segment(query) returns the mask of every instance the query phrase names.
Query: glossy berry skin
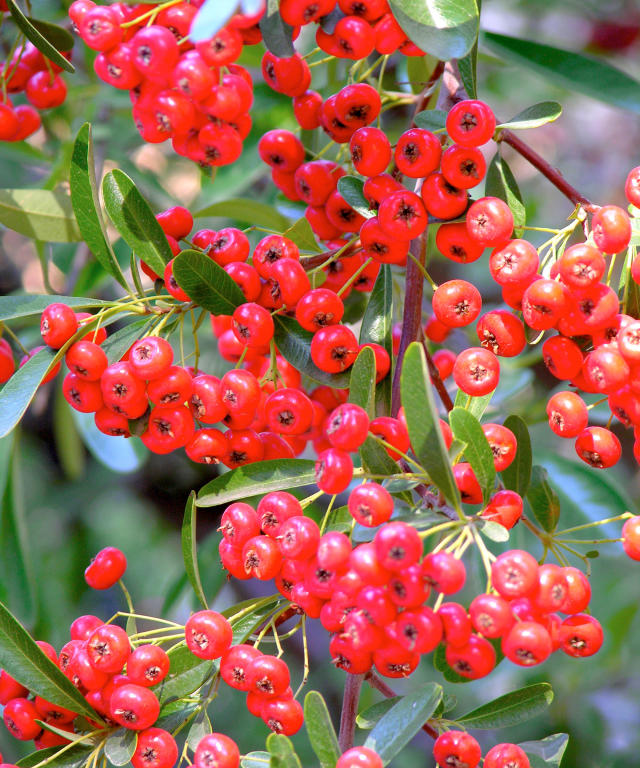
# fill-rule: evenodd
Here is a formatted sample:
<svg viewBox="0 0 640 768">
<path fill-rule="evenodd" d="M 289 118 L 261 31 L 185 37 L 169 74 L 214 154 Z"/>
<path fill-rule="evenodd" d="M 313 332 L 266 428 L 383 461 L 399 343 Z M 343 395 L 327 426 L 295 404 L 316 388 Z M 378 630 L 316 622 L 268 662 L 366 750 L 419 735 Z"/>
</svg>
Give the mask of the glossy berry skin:
<svg viewBox="0 0 640 768">
<path fill-rule="evenodd" d="M 397 167 L 402 173 L 410 178 L 424 178 L 439 168 L 442 151 L 440 142 L 436 135 L 427 130 L 419 128 L 412 128 L 403 133 L 397 142 L 394 157 Z"/>
<path fill-rule="evenodd" d="M 501 472 L 510 466 L 515 458 L 517 447 L 517 443 L 516 438 L 512 431 L 503 425 L 491 423 L 484 423 L 482 428 L 491 449 L 494 460 L 495 468 L 497 472 Z"/>
<path fill-rule="evenodd" d="M 501 637 L 510 627 L 514 620 L 508 602 L 499 596 L 491 594 L 480 594 L 473 599 L 469 607 L 469 613 L 474 629 L 484 637 L 495 638 Z"/>
<path fill-rule="evenodd" d="M 617 463 L 621 456 L 621 445 L 616 435 L 609 430 L 603 427 L 592 426 L 585 429 L 577 436 L 575 446 L 576 452 L 580 458 L 592 467 L 600 469 L 611 467 Z"/>
<path fill-rule="evenodd" d="M 491 574 L 493 586 L 502 597 L 509 600 L 521 597 L 529 597 L 535 594 L 538 584 L 538 563 L 531 554 L 523 550 L 511 550 L 498 556 L 492 565 Z"/>
<path fill-rule="evenodd" d="M 489 350 L 479 347 L 470 347 L 461 352 L 456 359 L 453 369 L 453 377 L 458 387 L 467 394 L 474 396 L 486 395 L 497 387 L 499 381 L 500 367 L 497 357 Z"/>
<path fill-rule="evenodd" d="M 482 101 L 476 100 L 463 100 L 454 105 L 447 115 L 446 124 L 447 132 L 453 141 L 463 146 L 472 147 L 480 146 L 490 140 L 495 130 L 496 120 L 490 107 Z"/>
<path fill-rule="evenodd" d="M 506 242 L 509 238 L 513 230 L 513 215 L 505 202 L 496 197 L 484 197 L 474 202 L 466 213 L 466 224 L 469 235 L 476 242 L 486 247 L 496 247 Z"/>
<path fill-rule="evenodd" d="M 23 686 L 4 670 L 0 671 L 0 704 L 5 705 L 12 699 L 17 698 L 25 698 L 29 695 L 29 690 Z"/>
<path fill-rule="evenodd" d="M 282 555 L 279 547 L 275 540 L 267 536 L 255 536 L 247 541 L 242 550 L 242 558 L 245 573 L 260 580 L 265 581 L 275 578 L 280 569 L 282 561 Z"/>
<path fill-rule="evenodd" d="M 166 652 L 158 646 L 149 644 L 147 645 L 138 646 L 129 657 L 127 661 L 127 675 L 132 683 L 146 687 L 150 687 L 155 685 L 163 680 L 169 672 L 170 662 L 169 658 Z"/>
<path fill-rule="evenodd" d="M 633 516 L 626 520 L 621 530 L 622 543 L 625 554 L 633 560 L 640 560 L 640 516 Z"/>
<path fill-rule="evenodd" d="M 385 133 L 379 128 L 370 126 L 358 128 L 350 139 L 350 151 L 355 170 L 362 175 L 368 177 L 374 177 L 385 172 L 391 159 L 391 146 Z"/>
<path fill-rule="evenodd" d="M 232 640 L 232 629 L 226 618 L 215 611 L 203 610 L 192 615 L 187 621 L 185 628 L 185 637 L 189 650 L 200 659 L 213 659 L 220 658 L 230 647 Z"/>
<path fill-rule="evenodd" d="M 434 589 L 443 594 L 452 594 L 459 591 L 463 588 L 466 578 L 466 570 L 464 565 L 460 559 L 454 557 L 451 553 L 443 552 L 431 553 L 426 556 L 422 564 L 422 571 L 426 580 Z"/>
<path fill-rule="evenodd" d="M 101 590 L 107 589 L 114 585 L 124 575 L 127 565 L 127 561 L 125 556 L 122 551 L 114 547 L 106 547 L 97 554 L 85 571 L 85 580 L 91 588 Z"/>
<path fill-rule="evenodd" d="M 310 428 L 313 417 L 313 407 L 310 399 L 300 390 L 293 388 L 283 388 L 275 391 L 267 399 L 264 406 L 264 415 L 269 429 L 277 434 L 296 435 L 302 434 Z"/>
<path fill-rule="evenodd" d="M 356 521 L 366 527 L 375 527 L 389 520 L 393 511 L 393 499 L 387 490 L 377 483 L 368 482 L 356 487 L 349 495 L 348 506 L 349 512 Z"/>
<path fill-rule="evenodd" d="M 126 684 L 117 688 L 111 697 L 110 704 L 110 716 L 118 723 L 128 729 L 139 731 L 147 729 L 154 724 L 158 717 L 160 709 L 160 704 L 155 694 L 147 688 L 132 684 Z"/>
<path fill-rule="evenodd" d="M 247 670 L 247 680 L 251 689 L 266 697 L 278 697 L 284 694 L 290 683 L 289 669 L 283 660 L 269 655 L 260 655 L 249 662 Z"/>
<path fill-rule="evenodd" d="M 526 240 L 520 239 L 512 239 L 505 244 L 494 249 L 489 258 L 489 270 L 494 280 L 500 285 L 514 285 L 524 283 L 535 276 L 539 267 L 539 258 L 536 248 Z"/>
<path fill-rule="evenodd" d="M 340 373 L 352 365 L 357 355 L 358 349 L 358 343 L 356 337 L 348 327 L 341 325 L 334 325 L 320 329 L 315 333 L 311 342 L 311 356 L 314 363 L 322 370 L 328 373 Z"/>
<path fill-rule="evenodd" d="M 236 744 L 232 739 L 225 735 L 220 733 L 211 733 L 203 737 L 198 744 L 193 757 L 193 763 L 196 768 L 239 768 L 240 762 L 240 753 Z"/>
<path fill-rule="evenodd" d="M 451 730 L 440 735 L 436 740 L 433 747 L 433 756 L 440 767 L 445 768 L 452 766 L 466 766 L 470 768 L 476 768 L 481 758 L 481 751 L 478 742 L 467 732 Z"/>
<path fill-rule="evenodd" d="M 378 754 L 373 750 L 363 746 L 358 747 L 354 747 L 345 751 L 338 759 L 336 764 L 336 768 L 383 768 L 384 763 Z"/>
<path fill-rule="evenodd" d="M 164 729 L 152 727 L 139 732 L 136 748 L 131 760 L 132 768 L 173 768 L 178 759 L 178 747 L 172 735 Z"/>
<path fill-rule="evenodd" d="M 509 357 L 515 357 L 523 351 L 526 345 L 526 339 L 524 325 L 520 319 L 506 310 L 494 310 L 481 316 L 478 320 L 476 327 L 476 332 L 481 346 L 489 350 L 498 356 Z"/>
<path fill-rule="evenodd" d="M 169 342 L 159 337 L 150 336 L 134 342 L 130 350 L 128 359 L 134 375 L 143 380 L 151 380 L 162 376 L 173 362 L 173 350 Z"/>
<path fill-rule="evenodd" d="M 25 698 L 13 698 L 4 706 L 3 717 L 6 726 L 11 735 L 21 741 L 25 741 L 37 738 L 43 728 L 35 721 L 41 717 L 35 705 L 32 701 Z"/>
<path fill-rule="evenodd" d="M 596 246 L 602 251 L 609 254 L 616 253 L 626 248 L 631 238 L 631 223 L 628 215 L 623 209 L 613 205 L 606 205 L 597 210 L 592 219 L 592 226 L 593 236 Z"/>
<path fill-rule="evenodd" d="M 486 753 L 483 765 L 484 768 L 530 768 L 530 762 L 526 754 L 522 748 L 515 744 L 509 743 L 502 743 L 494 746 Z"/>
<path fill-rule="evenodd" d="M 446 661 L 453 670 L 462 676 L 471 679 L 479 679 L 489 674 L 495 666 L 496 662 L 495 650 L 488 640 L 476 635 L 471 635 L 466 644 L 457 645 L 447 644 L 445 651 Z"/>
<path fill-rule="evenodd" d="M 423 202 L 428 213 L 436 218 L 444 220 L 456 218 L 466 211 L 468 199 L 467 191 L 452 186 L 442 173 L 433 172 L 423 182 L 420 192 Z"/>
<path fill-rule="evenodd" d="M 232 647 L 224 654 L 221 661 L 220 672 L 223 679 L 226 683 L 237 690 L 248 691 L 251 686 L 247 677 L 247 670 L 251 661 L 261 655 L 261 652 L 253 646 L 244 644 L 240 644 Z"/>
<path fill-rule="evenodd" d="M 406 190 L 400 190 L 389 195 L 382 201 L 378 210 L 378 221 L 383 230 L 390 236 L 403 240 L 411 240 L 423 233 L 427 229 L 428 217 L 421 198 L 414 193 Z"/>
<path fill-rule="evenodd" d="M 375 535 L 374 544 L 377 558 L 382 567 L 392 571 L 401 571 L 417 562 L 422 554 L 422 542 L 416 529 L 405 523 L 397 521 L 385 524 Z"/>
<path fill-rule="evenodd" d="M 441 164 L 441 173 L 448 183 L 454 187 L 463 190 L 471 189 L 479 184 L 486 174 L 486 163 L 479 149 L 454 145 L 443 152 Z"/>
<path fill-rule="evenodd" d="M 343 451 L 334 448 L 330 448 L 318 454 L 315 466 L 315 475 L 318 488 L 326 493 L 335 494 L 340 493 L 347 488 L 353 476 L 353 463 L 349 454 Z"/>
<path fill-rule="evenodd" d="M 365 410 L 356 404 L 346 403 L 339 406 L 330 413 L 324 428 L 324 433 L 333 447 L 346 452 L 355 452 L 367 438 L 369 427 L 369 418 Z"/>
<path fill-rule="evenodd" d="M 75 313 L 71 307 L 61 303 L 54 303 L 46 307 L 41 316 L 40 331 L 45 344 L 54 349 L 58 349 L 63 346 L 68 339 L 75 333 L 78 327 L 78 322 Z"/>
<path fill-rule="evenodd" d="M 549 399 L 546 409 L 549 420 L 549 425 L 553 432 L 559 436 L 569 438 L 578 436 L 584 431 L 588 423 L 589 414 L 586 404 L 579 395 L 571 391 L 563 391 L 555 394 Z"/>
<path fill-rule="evenodd" d="M 71 346 L 68 350 L 65 356 L 65 361 L 70 371 L 83 380 L 92 381 L 98 381 L 108 365 L 107 356 L 99 345 L 87 340 L 80 340 Z"/>
<path fill-rule="evenodd" d="M 592 616 L 582 613 L 566 617 L 560 627 L 560 638 L 562 650 L 568 655 L 575 657 L 587 657 L 593 655 L 599 651 L 602 645 L 604 638 L 603 630 L 599 622 Z"/>
<path fill-rule="evenodd" d="M 90 663 L 96 670 L 110 674 L 115 674 L 121 671 L 131 653 L 129 639 L 125 631 L 116 625 L 108 624 L 97 628 L 91 635 L 87 641 L 87 648 Z"/>
<path fill-rule="evenodd" d="M 483 518 L 496 522 L 509 530 L 518 522 L 522 515 L 523 509 L 523 500 L 521 496 L 514 491 L 506 490 L 495 492 L 481 514 Z"/>
<path fill-rule="evenodd" d="M 552 652 L 552 643 L 549 633 L 542 625 L 532 621 L 520 621 L 515 623 L 509 633 L 503 638 L 502 649 L 506 657 L 513 662 L 521 666 L 532 666 L 544 662 Z"/>
<path fill-rule="evenodd" d="M 455 279 L 442 284 L 435 290 L 432 300 L 433 311 L 439 321 L 449 327 L 464 327 L 474 321 L 479 314 L 482 304 L 480 292 L 473 284 L 463 280 Z"/>
</svg>

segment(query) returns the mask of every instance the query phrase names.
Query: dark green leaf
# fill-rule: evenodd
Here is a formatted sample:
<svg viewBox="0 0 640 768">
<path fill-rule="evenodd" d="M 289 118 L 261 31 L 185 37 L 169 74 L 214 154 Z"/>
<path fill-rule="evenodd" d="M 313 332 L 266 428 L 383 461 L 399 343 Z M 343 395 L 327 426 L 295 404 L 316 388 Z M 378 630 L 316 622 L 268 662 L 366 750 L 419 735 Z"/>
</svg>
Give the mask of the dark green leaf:
<svg viewBox="0 0 640 768">
<path fill-rule="evenodd" d="M 200 489 L 196 502 L 198 507 L 208 507 L 226 504 L 233 501 L 278 490 L 283 490 L 313 484 L 315 480 L 315 462 L 311 460 L 291 459 L 278 459 L 259 462 L 239 467 L 223 474 L 208 483 Z"/>
<path fill-rule="evenodd" d="M 447 114 L 444 110 L 436 109 L 421 111 L 415 116 L 414 121 L 418 127 L 431 131 L 441 130 L 445 128 Z"/>
<path fill-rule="evenodd" d="M 172 701 L 162 706 L 159 717 L 153 727 L 159 727 L 171 732 L 184 723 L 188 718 L 194 714 L 198 707 L 196 703 L 188 703 L 182 700 Z"/>
<path fill-rule="evenodd" d="M 15 24 L 44 56 L 53 63 L 61 67 L 68 72 L 74 73 L 75 69 L 71 63 L 57 50 L 47 38 L 46 32 L 38 30 L 33 24 L 23 13 L 17 5 L 14 0 L 6 0 L 6 4 Z"/>
<path fill-rule="evenodd" d="M 99 717 L 80 693 L 54 663 L 48 658 L 13 615 L 0 602 L 0 666 L 27 688 L 51 702 L 101 722 Z"/>
<path fill-rule="evenodd" d="M 80 233 L 89 248 L 105 271 L 112 275 L 124 288 L 128 289 L 123 273 L 108 240 L 100 206 L 95 173 L 95 169 L 90 123 L 85 123 L 79 131 L 74 144 L 69 174 L 70 174 L 71 201 Z"/>
<path fill-rule="evenodd" d="M 106 306 L 110 303 L 99 299 L 72 296 L 25 294 L 0 296 L 0 322 L 13 319 L 40 315 L 45 308 L 53 303 L 62 303 L 72 307 L 77 310 Z"/>
<path fill-rule="evenodd" d="M 274 319 L 275 329 L 274 340 L 282 356 L 300 372 L 316 382 L 336 388 L 346 388 L 349 384 L 349 372 L 335 374 L 329 374 L 319 369 L 311 359 L 310 347 L 313 334 L 301 328 L 295 319 L 275 314 Z"/>
<path fill-rule="evenodd" d="M 115 169 L 104 176 L 102 183 L 102 190 L 105 208 L 112 222 L 124 240 L 131 248 L 137 256 L 159 275 L 163 274 L 165 265 L 172 259 L 172 253 L 165 235 L 147 202 L 139 192 L 131 178 L 119 169 Z"/>
<path fill-rule="evenodd" d="M 304 719 L 309 740 L 322 768 L 333 768 L 341 753 L 334 727 L 326 704 L 321 694 L 316 691 L 308 691 L 304 701 Z"/>
<path fill-rule="evenodd" d="M 276 56 L 282 58 L 287 58 L 293 56 L 295 52 L 293 45 L 293 28 L 284 22 L 279 11 L 279 0 L 267 0 L 267 6 L 266 11 L 260 21 L 259 24 L 265 46 L 268 50 Z"/>
<path fill-rule="evenodd" d="M 385 714 L 397 703 L 402 700 L 402 696 L 394 696 L 383 700 L 367 708 L 357 715 L 356 719 L 356 723 L 359 728 L 366 730 L 371 730 L 384 714 Z"/>
<path fill-rule="evenodd" d="M 411 740 L 433 713 L 441 700 L 443 693 L 442 687 L 435 683 L 427 683 L 420 688 L 402 697 L 376 724 L 365 741 L 365 745 L 378 753 L 382 760 L 384 765 L 388 764 Z"/>
<path fill-rule="evenodd" d="M 239 287 L 223 268 L 206 255 L 199 251 L 189 249 L 181 252 L 175 259 L 173 265 L 173 274 L 179 285 L 192 300 L 214 315 L 232 314 L 236 307 L 245 302 L 244 295 Z"/>
<path fill-rule="evenodd" d="M 181 538 L 183 559 L 187 575 L 197 597 L 204 608 L 208 609 L 208 603 L 204 594 L 200 577 L 197 558 L 196 543 L 196 514 L 197 512 L 195 502 L 196 496 L 195 491 L 191 491 L 186 506 L 182 525 Z"/>
<path fill-rule="evenodd" d="M 128 764 L 136 749 L 138 737 L 138 733 L 130 729 L 120 728 L 108 736 L 104 743 L 104 754 L 112 765 L 117 766 L 123 766 Z"/>
<path fill-rule="evenodd" d="M 516 237 L 522 237 L 523 228 L 526 223 L 526 213 L 521 194 L 516 181 L 507 163 L 497 152 L 493 158 L 487 171 L 485 190 L 485 195 L 497 197 L 505 201 L 511 210 L 514 218 L 514 230 Z"/>
<path fill-rule="evenodd" d="M 477 38 L 479 18 L 478 10 L 475 0 L 390 0 L 390 6 L 394 16 L 406 34 L 418 47 L 442 60 L 464 57 L 472 48 Z"/>
<path fill-rule="evenodd" d="M 417 458 L 429 475 L 430 479 L 443 494 L 447 500 L 459 509 L 460 505 L 460 495 L 454 479 L 450 462 L 439 424 L 439 417 L 434 398 L 424 351 L 421 344 L 414 342 L 408 347 L 404 357 L 401 376 L 401 397 L 412 447 Z"/>
<path fill-rule="evenodd" d="M 229 618 L 233 629 L 233 644 L 235 645 L 243 643 L 250 637 L 253 632 L 269 618 L 280 610 L 285 601 L 278 595 L 270 599 L 266 599 L 262 602 L 256 602 L 256 597 L 235 605 L 221 613 Z M 238 612 L 248 605 L 257 604 L 256 608 L 238 619 L 233 619 L 233 614 Z"/>
<path fill-rule="evenodd" d="M 212 726 L 206 709 L 203 709 L 194 719 L 189 729 L 187 736 L 187 742 L 192 750 L 196 748 L 201 739 L 212 732 Z"/>
<path fill-rule="evenodd" d="M 538 127 L 554 121 L 559 118 L 562 113 L 562 107 L 559 103 L 552 101 L 545 101 L 533 105 L 522 111 L 512 118 L 504 123 L 500 123 L 496 128 L 503 129 L 520 130 Z"/>
<path fill-rule="evenodd" d="M 390 478 L 392 479 L 383 480 L 382 485 L 392 494 L 407 490 L 411 490 L 420 484 L 419 481 L 407 478 Z"/>
<path fill-rule="evenodd" d="M 325 531 L 337 531 L 345 533 L 349 533 L 352 527 L 353 519 L 346 505 L 341 507 L 333 507 L 328 516 L 325 525 Z"/>
<path fill-rule="evenodd" d="M 559 768 L 562 758 L 568 744 L 569 738 L 568 734 L 560 733 L 552 735 L 540 740 L 536 741 L 521 742 L 519 745 L 529 757 L 531 762 L 531 768 Z"/>
<path fill-rule="evenodd" d="M 523 419 L 516 415 L 511 415 L 504 421 L 504 426 L 511 430 L 516 437 L 517 445 L 516 455 L 511 465 L 500 473 L 506 488 L 514 491 L 524 498 L 527 492 L 531 480 L 532 464 L 532 457 L 531 440 L 527 426 Z"/>
<path fill-rule="evenodd" d="M 477 61 L 478 45 L 476 40 L 472 49 L 467 55 L 458 61 L 458 67 L 463 85 L 469 97 L 473 99 L 477 99 Z"/>
<path fill-rule="evenodd" d="M 496 474 L 493 453 L 479 421 L 468 411 L 455 406 L 449 414 L 449 421 L 454 437 L 460 441 L 466 443 L 464 454 L 465 459 L 469 462 L 482 489 L 484 503 L 487 504 L 494 486 Z"/>
<path fill-rule="evenodd" d="M 249 198 L 233 198 L 228 200 L 216 202 L 195 213 L 195 218 L 210 217 L 220 217 L 274 230 L 274 231 L 281 232 L 288 228 L 290 224 L 289 220 L 272 206 Z"/>
<path fill-rule="evenodd" d="M 16 764 L 20 768 L 33 768 L 41 762 L 46 761 L 47 768 L 80 768 L 87 763 L 86 761 L 93 748 L 89 746 L 77 745 L 63 751 L 60 746 L 38 750 L 18 760 Z M 60 757 L 56 759 L 55 755 L 61 751 Z"/>
<path fill-rule="evenodd" d="M 351 373 L 349 387 L 349 402 L 359 406 L 366 411 L 370 419 L 374 418 L 375 372 L 375 357 L 372 349 L 364 347 L 359 354 L 351 369 Z"/>
<path fill-rule="evenodd" d="M 0 189 L 0 224 L 30 238 L 47 242 L 76 242 L 82 239 L 73 211 L 70 196 L 61 189 L 50 190 L 38 189 Z"/>
<path fill-rule="evenodd" d="M 268 752 L 260 751 L 254 751 L 241 758 L 240 763 L 241 768 L 269 768 L 271 756 Z"/>
<path fill-rule="evenodd" d="M 546 532 L 551 532 L 555 530 L 560 514 L 560 504 L 558 496 L 549 483 L 547 470 L 538 465 L 534 465 L 532 469 L 531 482 L 527 492 L 526 497 L 537 520 Z"/>
<path fill-rule="evenodd" d="M 366 218 L 370 218 L 375 216 L 375 212 L 371 210 L 363 192 L 364 181 L 358 177 L 346 175 L 340 178 L 337 185 L 340 194 L 350 206 L 360 214 Z"/>
<path fill-rule="evenodd" d="M 509 61 L 526 66 L 546 78 L 555 85 L 563 86 L 573 93 L 577 92 L 636 113 L 640 113 L 640 83 L 625 73 L 600 59 L 528 40 L 495 33 L 485 32 L 482 38 L 482 43 L 493 52 Z"/>
<path fill-rule="evenodd" d="M 539 683 L 524 687 L 501 696 L 456 719 L 456 721 L 468 728 L 489 730 L 512 726 L 522 723 L 542 713 L 553 701 L 553 691 L 549 683 Z"/>
<path fill-rule="evenodd" d="M 21 419 L 42 380 L 51 366 L 56 354 L 52 349 L 45 347 L 36 354 L 14 373 L 10 380 L 6 383 L 0 392 L 0 437 L 7 435 Z"/>
<path fill-rule="evenodd" d="M 266 746 L 271 756 L 269 766 L 271 768 L 302 768 L 300 761 L 294 750 L 292 742 L 285 735 L 272 733 L 266 740 Z"/>
<path fill-rule="evenodd" d="M 167 677 L 153 689 L 162 705 L 171 699 L 184 697 L 199 689 L 210 676 L 213 670 L 213 662 L 200 659 L 192 654 L 184 644 L 175 648 L 169 652 L 170 664 L 170 670 Z"/>
<path fill-rule="evenodd" d="M 495 390 L 483 396 L 473 397 L 469 396 L 461 390 L 458 390 L 454 403 L 454 407 L 461 407 L 467 410 L 478 419 L 482 417 L 494 394 Z"/>
<path fill-rule="evenodd" d="M 28 20 L 37 30 L 44 37 L 60 52 L 66 52 L 71 51 L 74 45 L 74 38 L 70 31 L 56 24 L 29 16 Z"/>
<path fill-rule="evenodd" d="M 283 235 L 296 244 L 300 250 L 304 252 L 315 253 L 320 251 L 321 249 L 317 241 L 310 224 L 307 218 L 303 216 L 297 220 L 294 224 L 283 232 Z"/>
<path fill-rule="evenodd" d="M 114 333 L 109 335 L 101 346 L 108 358 L 109 364 L 119 361 L 129 348 L 137 339 L 142 338 L 148 333 L 152 326 L 156 321 L 154 317 L 150 318 L 146 317 L 134 320 Z"/>
<path fill-rule="evenodd" d="M 362 319 L 359 344 L 374 343 L 380 344 L 389 354 L 389 359 L 393 360 L 392 349 L 393 284 L 390 265 L 382 264 Z M 389 374 L 380 382 L 376 386 L 376 397 L 377 415 L 389 415 L 391 408 L 391 389 L 393 372 L 391 369 Z"/>
</svg>

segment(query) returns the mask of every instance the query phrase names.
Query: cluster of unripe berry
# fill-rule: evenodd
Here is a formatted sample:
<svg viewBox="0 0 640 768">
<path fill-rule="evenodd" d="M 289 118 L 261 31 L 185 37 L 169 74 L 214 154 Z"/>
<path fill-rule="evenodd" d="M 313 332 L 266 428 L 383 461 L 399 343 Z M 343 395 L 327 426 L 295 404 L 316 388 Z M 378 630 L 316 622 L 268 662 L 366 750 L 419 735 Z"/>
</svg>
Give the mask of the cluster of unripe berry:
<svg viewBox="0 0 640 768">
<path fill-rule="evenodd" d="M 32 135 L 42 125 L 39 111 L 59 106 L 64 102 L 67 92 L 66 84 L 61 75 L 61 68 L 49 60 L 30 42 L 26 42 L 15 50 L 11 58 L 1 66 L 0 78 L 6 91 L 0 103 L 0 141 L 21 141 Z M 28 103 L 14 106 L 9 95 L 16 95 L 24 92 Z"/>
<path fill-rule="evenodd" d="M 221 166 L 234 162 L 242 152 L 242 143 L 251 129 L 250 107 L 253 101 L 253 81 L 248 71 L 236 63 L 245 44 L 260 43 L 261 37 L 257 23 L 263 11 L 254 16 L 236 15 L 211 39 L 194 45 L 188 40 L 191 24 L 202 2 L 166 3 L 156 7 L 136 4 L 116 3 L 106 6 L 97 5 L 91 0 L 77 0 L 70 6 L 69 15 L 76 30 L 87 45 L 97 52 L 94 67 L 99 78 L 116 88 L 130 91 L 134 121 L 143 139 L 148 142 L 159 143 L 171 139 L 174 151 L 204 166 Z"/>
</svg>

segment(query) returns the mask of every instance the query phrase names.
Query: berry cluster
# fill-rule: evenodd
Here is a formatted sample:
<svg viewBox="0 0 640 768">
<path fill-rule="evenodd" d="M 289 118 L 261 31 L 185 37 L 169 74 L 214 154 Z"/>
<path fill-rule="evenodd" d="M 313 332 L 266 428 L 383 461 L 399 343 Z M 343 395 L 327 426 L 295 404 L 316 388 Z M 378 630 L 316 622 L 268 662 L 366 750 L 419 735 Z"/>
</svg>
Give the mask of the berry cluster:
<svg viewBox="0 0 640 768">
<path fill-rule="evenodd" d="M 130 91 L 134 121 L 144 141 L 158 143 L 171 139 L 174 152 L 205 166 L 222 166 L 234 162 L 242 152 L 242 143 L 251 129 L 250 107 L 253 101 L 253 81 L 248 71 L 236 63 L 245 45 L 260 43 L 261 37 L 257 24 L 263 11 L 255 16 L 236 15 L 212 39 L 193 45 L 189 40 L 189 30 L 201 2 L 170 2 L 154 7 L 116 3 L 106 6 L 97 5 L 91 0 L 77 0 L 70 5 L 69 14 L 75 29 L 89 47 L 98 52 L 93 66 L 100 79 L 116 88 Z"/>
<path fill-rule="evenodd" d="M 15 51 L 9 61 L 2 65 L 0 76 L 5 94 L 0 104 L 0 141 L 23 141 L 37 131 L 41 124 L 39 111 L 60 106 L 65 100 L 67 93 L 67 86 L 60 74 L 62 68 L 49 60 L 30 42 L 26 42 Z M 14 106 L 8 94 L 19 94 L 24 92 L 28 103 Z"/>
<path fill-rule="evenodd" d="M 466 768 L 478 768 L 482 755 L 480 746 L 475 738 L 464 731 L 452 730 L 443 733 L 437 738 L 433 748 L 434 759 L 441 768 L 449 768 L 449 766 L 466 766 Z M 501 743 L 491 748 L 484 757 L 483 768 L 530 768 L 530 762 L 524 750 L 516 744 L 508 743 Z"/>
</svg>

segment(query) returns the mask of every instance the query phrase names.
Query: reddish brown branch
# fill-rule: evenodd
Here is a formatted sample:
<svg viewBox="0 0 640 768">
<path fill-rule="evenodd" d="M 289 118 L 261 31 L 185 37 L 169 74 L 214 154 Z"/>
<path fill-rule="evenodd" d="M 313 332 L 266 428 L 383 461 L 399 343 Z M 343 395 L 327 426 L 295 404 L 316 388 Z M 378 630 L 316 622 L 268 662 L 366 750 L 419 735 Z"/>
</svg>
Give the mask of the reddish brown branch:
<svg viewBox="0 0 640 768">
<path fill-rule="evenodd" d="M 390 698 L 394 697 L 398 695 L 382 680 L 372 671 L 366 674 L 366 679 L 369 684 L 383 694 L 385 697 Z M 427 722 L 423 724 L 422 728 L 431 738 L 436 739 L 438 736 L 438 732 Z"/>
<path fill-rule="evenodd" d="M 338 741 L 342 753 L 353 746 L 355 731 L 356 719 L 358 704 L 362 683 L 364 678 L 364 674 L 347 674 L 345 683 Z"/>
<path fill-rule="evenodd" d="M 454 405 L 442 380 L 438 369 L 431 356 L 426 343 L 423 340 L 423 346 L 431 379 L 434 386 L 445 408 L 449 412 L 453 409 Z"/>
</svg>

